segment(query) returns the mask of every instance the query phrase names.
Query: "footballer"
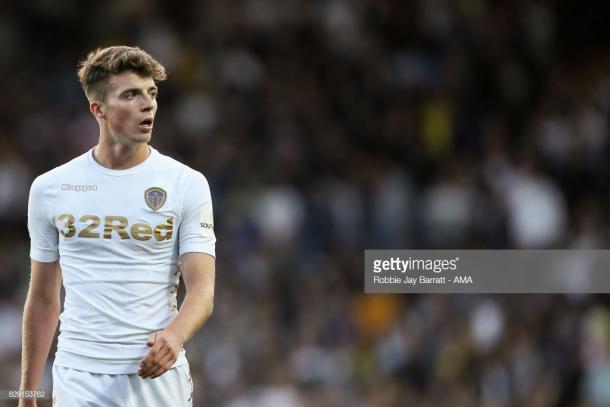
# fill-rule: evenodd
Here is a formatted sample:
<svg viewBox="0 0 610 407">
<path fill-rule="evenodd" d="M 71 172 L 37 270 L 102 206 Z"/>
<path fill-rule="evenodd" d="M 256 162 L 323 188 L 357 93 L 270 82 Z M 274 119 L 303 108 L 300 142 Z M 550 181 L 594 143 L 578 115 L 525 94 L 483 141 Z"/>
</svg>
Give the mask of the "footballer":
<svg viewBox="0 0 610 407">
<path fill-rule="evenodd" d="M 78 77 L 89 103 L 89 110 L 99 124 L 99 143 L 83 155 L 36 178 L 31 187 L 28 208 L 28 226 L 31 242 L 31 279 L 24 309 L 21 390 L 37 390 L 58 324 L 60 331 L 53 367 L 53 405 L 59 407 L 98 406 L 145 407 L 192 406 L 192 383 L 183 345 L 199 330 L 212 313 L 215 276 L 215 238 L 210 190 L 206 178 L 199 172 L 159 152 L 149 145 L 156 117 L 158 86 L 167 76 L 164 67 L 148 53 L 136 47 L 114 46 L 93 51 L 79 64 Z M 176 293 L 181 275 L 185 284 L 186 295 L 178 311 Z M 36 406 L 36 399 L 22 399 L 19 406 Z M 65 297 L 61 314 L 60 289 L 63 283 Z"/>
</svg>

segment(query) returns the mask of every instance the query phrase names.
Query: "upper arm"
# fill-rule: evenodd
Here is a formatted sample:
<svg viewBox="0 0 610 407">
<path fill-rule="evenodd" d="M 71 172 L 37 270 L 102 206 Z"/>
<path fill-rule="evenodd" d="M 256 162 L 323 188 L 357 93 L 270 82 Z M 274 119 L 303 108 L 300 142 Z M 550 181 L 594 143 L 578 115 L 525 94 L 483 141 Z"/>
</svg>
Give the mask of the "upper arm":
<svg viewBox="0 0 610 407">
<path fill-rule="evenodd" d="M 215 247 L 216 239 L 214 231 L 213 210 L 210 189 L 207 181 L 201 173 L 192 171 L 187 180 L 188 187 L 182 201 L 182 217 L 179 228 L 179 255 L 182 256 L 190 252 L 206 253 L 211 256 L 215 256 Z"/>
<path fill-rule="evenodd" d="M 41 302 L 58 305 L 60 301 L 61 277 L 61 269 L 59 265 L 59 261 L 47 262 L 40 262 L 32 259 L 31 266 L 31 273 L 30 284 L 28 294 L 28 298 Z"/>
<path fill-rule="evenodd" d="M 41 262 L 53 262 L 59 259 L 58 246 L 58 231 L 53 221 L 53 217 L 51 209 L 51 203 L 56 192 L 48 184 L 46 178 L 38 177 L 31 186 L 28 204 L 28 220 L 27 224 L 31 242 L 30 255 L 31 258 Z"/>
<path fill-rule="evenodd" d="M 51 203 L 56 192 L 50 185 L 46 177 L 38 177 L 32 184 L 28 204 L 28 227 L 30 238 L 31 275 L 28 298 L 48 304 L 59 304 L 61 283 L 61 269 L 59 265 L 58 238 L 58 231 L 53 222 L 53 216 L 51 212 Z"/>
<path fill-rule="evenodd" d="M 207 180 L 201 173 L 193 171 L 189 176 L 189 185 L 183 198 L 182 218 L 179 230 L 179 244 L 180 266 L 187 293 L 195 291 L 200 295 L 210 300 L 210 306 L 213 299 L 215 279 L 215 244 L 216 240 L 213 227 L 213 215 L 211 195 Z"/>
</svg>

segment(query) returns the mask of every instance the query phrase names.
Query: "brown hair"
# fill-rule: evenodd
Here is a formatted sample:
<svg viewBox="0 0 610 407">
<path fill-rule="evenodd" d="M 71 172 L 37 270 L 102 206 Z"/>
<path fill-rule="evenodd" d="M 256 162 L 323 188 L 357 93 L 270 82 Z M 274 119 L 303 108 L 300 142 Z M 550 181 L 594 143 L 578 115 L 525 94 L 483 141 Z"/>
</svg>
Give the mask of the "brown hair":
<svg viewBox="0 0 610 407">
<path fill-rule="evenodd" d="M 106 86 L 108 78 L 126 71 L 132 71 L 143 77 L 151 77 L 156 81 L 163 81 L 168 77 L 164 66 L 162 65 L 149 54 L 137 47 L 119 46 L 112 46 L 105 48 L 99 48 L 89 53 L 78 65 L 78 77 L 82 87 L 87 97 L 90 101 L 95 100 L 104 100 L 106 93 Z"/>
</svg>

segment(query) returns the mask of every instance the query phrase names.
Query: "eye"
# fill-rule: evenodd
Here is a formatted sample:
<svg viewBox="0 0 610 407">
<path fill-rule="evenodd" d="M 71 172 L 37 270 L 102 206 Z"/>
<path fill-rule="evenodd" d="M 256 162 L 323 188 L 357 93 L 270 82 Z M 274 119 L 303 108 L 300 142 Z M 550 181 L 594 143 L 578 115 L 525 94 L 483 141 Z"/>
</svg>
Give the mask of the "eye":
<svg viewBox="0 0 610 407">
<path fill-rule="evenodd" d="M 150 92 L 149 93 L 151 97 L 151 98 L 156 99 L 158 95 L 158 92 L 154 91 Z"/>
</svg>

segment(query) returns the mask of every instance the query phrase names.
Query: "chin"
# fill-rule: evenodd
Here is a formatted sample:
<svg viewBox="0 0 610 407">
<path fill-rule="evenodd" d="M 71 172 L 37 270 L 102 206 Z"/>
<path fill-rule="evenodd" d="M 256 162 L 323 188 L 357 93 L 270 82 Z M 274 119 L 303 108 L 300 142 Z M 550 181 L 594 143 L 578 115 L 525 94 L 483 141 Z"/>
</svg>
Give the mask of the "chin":
<svg viewBox="0 0 610 407">
<path fill-rule="evenodd" d="M 132 141 L 140 143 L 146 143 L 150 141 L 151 140 L 152 132 L 148 132 L 146 133 L 140 133 L 136 134 L 129 138 L 132 140 Z"/>
</svg>

